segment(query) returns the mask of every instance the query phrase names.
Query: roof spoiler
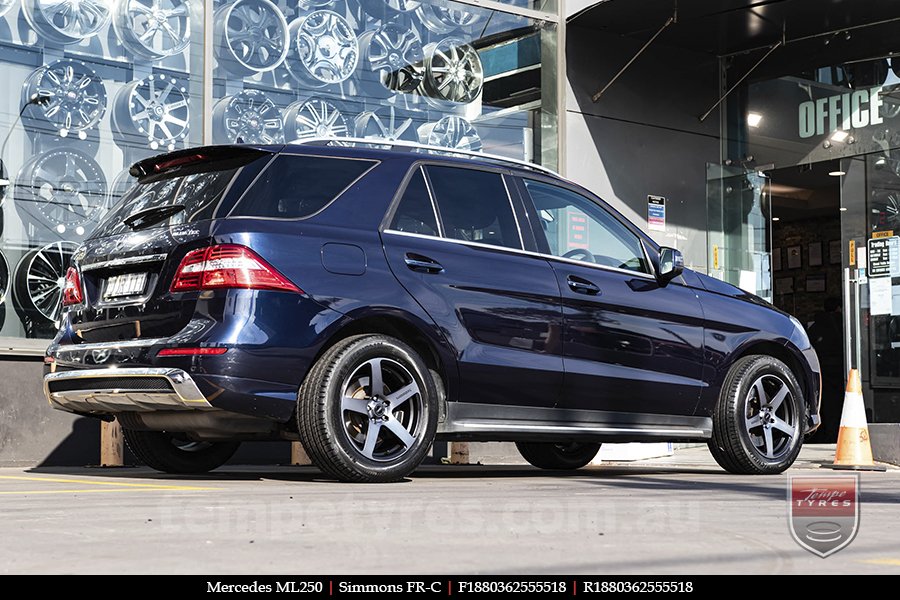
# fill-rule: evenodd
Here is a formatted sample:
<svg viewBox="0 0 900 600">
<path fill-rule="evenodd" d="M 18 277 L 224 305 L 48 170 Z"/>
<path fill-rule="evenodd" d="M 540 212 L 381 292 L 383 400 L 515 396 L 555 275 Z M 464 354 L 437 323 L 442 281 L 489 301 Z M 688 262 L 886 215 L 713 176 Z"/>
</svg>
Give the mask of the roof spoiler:
<svg viewBox="0 0 900 600">
<path fill-rule="evenodd" d="M 240 162 L 249 162 L 266 154 L 271 154 L 279 151 L 284 146 L 276 146 L 219 145 L 190 148 L 154 156 L 134 163 L 129 170 L 129 174 L 139 179 L 146 177 L 175 172 L 190 166 L 196 166 L 200 163 L 227 160 L 236 160 Z"/>
</svg>

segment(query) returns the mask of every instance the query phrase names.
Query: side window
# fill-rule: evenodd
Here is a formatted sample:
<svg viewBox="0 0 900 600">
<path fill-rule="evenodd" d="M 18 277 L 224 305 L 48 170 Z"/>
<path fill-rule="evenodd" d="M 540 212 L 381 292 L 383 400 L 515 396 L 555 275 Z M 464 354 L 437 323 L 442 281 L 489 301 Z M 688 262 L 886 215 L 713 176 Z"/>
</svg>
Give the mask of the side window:
<svg viewBox="0 0 900 600">
<path fill-rule="evenodd" d="M 443 228 L 445 237 L 455 239 L 511 248 L 521 249 L 521 240 L 506 187 L 499 173 L 463 168 L 439 166 L 427 166 L 426 168 Z"/>
<path fill-rule="evenodd" d="M 322 209 L 338 196 L 359 177 L 375 165 L 372 161 L 313 156 L 289 155 L 279 155 L 268 167 L 245 195 L 236 208 L 232 211 L 231 216 L 245 216 L 290 219 L 308 217 Z"/>
<path fill-rule="evenodd" d="M 590 199 L 561 187 L 526 179 L 525 186 L 534 203 L 551 252 L 555 256 L 644 273 L 650 272 L 638 237 L 609 213 Z"/>
<path fill-rule="evenodd" d="M 412 176 L 407 185 L 390 225 L 391 230 L 435 236 L 438 235 L 437 223 L 431 199 L 421 167 L 418 167 Z"/>
</svg>

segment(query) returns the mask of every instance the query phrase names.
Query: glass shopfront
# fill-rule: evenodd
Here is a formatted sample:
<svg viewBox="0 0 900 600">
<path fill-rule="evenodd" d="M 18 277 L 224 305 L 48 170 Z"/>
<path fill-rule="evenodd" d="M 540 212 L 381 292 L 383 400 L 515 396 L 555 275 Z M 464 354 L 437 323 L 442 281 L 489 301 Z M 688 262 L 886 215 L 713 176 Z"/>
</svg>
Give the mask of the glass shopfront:
<svg viewBox="0 0 900 600">
<path fill-rule="evenodd" d="M 62 279 L 69 257 L 132 182 L 126 168 L 133 162 L 160 152 L 209 143 L 282 143 L 325 137 L 355 137 L 405 141 L 505 155 L 557 168 L 557 6 L 553 0 L 462 2 L 439 0 L 0 0 L 0 135 L 9 138 L 2 148 L 3 174 L 0 243 L 0 345 L 4 350 L 39 351 L 54 333 L 59 312 Z"/>
</svg>

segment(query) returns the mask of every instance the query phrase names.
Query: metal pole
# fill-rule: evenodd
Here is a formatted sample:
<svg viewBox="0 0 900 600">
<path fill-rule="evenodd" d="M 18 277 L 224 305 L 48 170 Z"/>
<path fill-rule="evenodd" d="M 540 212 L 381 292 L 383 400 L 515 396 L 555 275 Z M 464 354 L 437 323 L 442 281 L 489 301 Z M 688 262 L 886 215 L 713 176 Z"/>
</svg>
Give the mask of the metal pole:
<svg viewBox="0 0 900 600">
<path fill-rule="evenodd" d="M 855 273 L 853 290 L 854 294 L 854 345 L 856 368 L 860 374 L 860 378 L 862 378 L 861 361 L 861 325 L 860 278 L 859 269 L 855 269 Z"/>
<path fill-rule="evenodd" d="M 844 331 L 845 349 L 844 355 L 846 360 L 846 373 L 853 367 L 853 359 L 851 333 L 852 335 L 851 322 L 851 311 L 853 310 L 851 304 L 850 279 L 850 267 L 844 269 L 843 278 Z"/>
<path fill-rule="evenodd" d="M 759 59 L 748 71 L 723 94 L 714 105 L 701 116 L 699 117 L 699 121 L 703 122 L 725 99 L 729 95 L 767 58 L 777 49 L 783 45 L 783 40 L 773 45 L 766 54 Z"/>
</svg>

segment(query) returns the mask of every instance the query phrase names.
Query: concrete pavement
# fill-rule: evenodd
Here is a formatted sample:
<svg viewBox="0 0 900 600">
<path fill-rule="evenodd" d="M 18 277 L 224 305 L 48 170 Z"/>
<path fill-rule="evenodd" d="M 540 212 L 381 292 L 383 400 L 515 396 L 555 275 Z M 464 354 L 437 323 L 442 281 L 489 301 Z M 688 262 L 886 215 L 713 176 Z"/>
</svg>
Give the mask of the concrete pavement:
<svg viewBox="0 0 900 600">
<path fill-rule="evenodd" d="M 625 464 L 606 464 L 563 475 L 517 466 L 424 467 L 406 482 L 387 485 L 349 485 L 322 480 L 316 470 L 307 467 L 227 468 L 202 477 L 170 477 L 142 469 L 0 469 L 0 573 L 431 573 L 506 573 L 539 574 L 639 573 L 656 574 L 729 573 L 900 573 L 900 469 L 862 475 L 861 527 L 851 546 L 824 560 L 801 549 L 790 536 L 787 523 L 786 476 L 752 477 L 730 475 L 716 468 L 705 447 L 678 450 L 675 456 Z M 830 461 L 834 447 L 807 446 L 792 473 L 823 474 L 818 464 Z"/>
</svg>

